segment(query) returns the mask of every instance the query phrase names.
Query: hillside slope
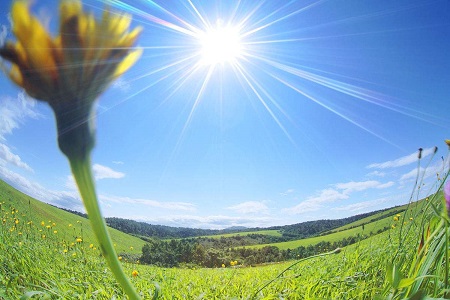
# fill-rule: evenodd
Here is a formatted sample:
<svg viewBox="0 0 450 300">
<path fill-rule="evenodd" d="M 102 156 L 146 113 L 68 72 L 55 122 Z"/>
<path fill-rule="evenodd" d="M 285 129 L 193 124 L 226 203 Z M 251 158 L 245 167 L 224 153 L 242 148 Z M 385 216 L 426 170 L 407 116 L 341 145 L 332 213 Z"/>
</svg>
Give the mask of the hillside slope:
<svg viewBox="0 0 450 300">
<path fill-rule="evenodd" d="M 32 198 L 15 189 L 0 179 L 0 206 L 2 210 L 8 212 L 15 207 L 15 217 L 19 220 L 17 225 L 19 230 L 24 226 L 31 226 L 30 223 L 41 228 L 43 234 L 50 238 L 56 234 L 69 242 L 81 237 L 84 243 L 96 245 L 96 239 L 92 230 L 89 220 Z M 145 242 L 138 238 L 122 232 L 113 228 L 109 228 L 109 232 L 113 241 L 116 246 L 116 251 L 119 253 L 125 252 L 130 253 L 140 253 Z"/>
</svg>

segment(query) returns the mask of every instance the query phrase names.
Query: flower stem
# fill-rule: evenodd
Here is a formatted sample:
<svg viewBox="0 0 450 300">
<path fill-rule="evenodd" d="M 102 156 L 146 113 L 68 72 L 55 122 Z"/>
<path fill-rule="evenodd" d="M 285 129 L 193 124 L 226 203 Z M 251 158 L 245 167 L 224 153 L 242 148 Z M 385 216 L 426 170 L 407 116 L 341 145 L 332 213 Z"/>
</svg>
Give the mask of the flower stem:
<svg viewBox="0 0 450 300">
<path fill-rule="evenodd" d="M 91 169 L 90 158 L 88 154 L 85 159 L 69 159 L 72 171 L 77 184 L 87 212 L 93 230 L 100 245 L 103 254 L 113 274 L 131 300 L 141 299 L 131 283 L 125 274 L 119 261 L 104 220 L 101 213 L 97 198 Z"/>
</svg>

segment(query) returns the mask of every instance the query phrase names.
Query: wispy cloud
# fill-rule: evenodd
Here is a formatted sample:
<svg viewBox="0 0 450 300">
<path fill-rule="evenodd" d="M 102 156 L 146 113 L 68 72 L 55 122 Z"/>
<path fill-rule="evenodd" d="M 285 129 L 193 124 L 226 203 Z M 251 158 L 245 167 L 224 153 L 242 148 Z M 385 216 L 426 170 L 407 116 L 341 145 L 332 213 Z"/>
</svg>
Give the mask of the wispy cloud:
<svg viewBox="0 0 450 300">
<path fill-rule="evenodd" d="M 124 80 L 124 79 L 120 77 L 114 81 L 112 87 L 115 88 L 116 88 L 124 92 L 130 91 L 129 90 L 131 86 L 129 82 Z"/>
<path fill-rule="evenodd" d="M 99 198 L 102 202 L 123 203 L 141 205 L 171 210 L 192 211 L 196 211 L 196 207 L 194 204 L 185 202 L 166 202 L 146 199 L 115 196 L 100 195 Z"/>
<path fill-rule="evenodd" d="M 381 183 L 378 181 L 371 180 L 373 181 L 367 181 L 355 182 L 353 181 L 345 183 L 340 183 L 333 185 L 338 189 L 343 190 L 343 193 L 347 195 L 353 192 L 366 190 L 370 188 L 374 188 L 381 189 L 389 187 L 395 184 L 391 181 L 386 183 Z"/>
<path fill-rule="evenodd" d="M 124 177 L 125 175 L 124 173 L 116 171 L 106 166 L 105 166 L 98 164 L 94 164 L 93 167 L 94 176 L 96 180 L 107 179 L 119 179 Z"/>
<path fill-rule="evenodd" d="M 269 210 L 269 209 L 266 204 L 262 202 L 252 201 L 248 201 L 233 206 L 227 207 L 227 209 L 235 211 L 237 213 L 250 214 L 254 214 L 258 213 L 267 214 Z"/>
<path fill-rule="evenodd" d="M 374 170 L 374 171 L 367 174 L 365 175 L 368 177 L 385 177 L 386 175 L 386 173 L 385 172 L 381 172 L 377 170 Z"/>
<path fill-rule="evenodd" d="M 340 211 L 346 211 L 356 213 L 362 213 L 370 211 L 375 209 L 379 209 L 377 207 L 384 203 L 388 202 L 391 200 L 388 198 L 380 198 L 382 199 L 378 199 L 369 201 L 365 201 L 361 202 L 333 208 L 333 210 Z"/>
<path fill-rule="evenodd" d="M 293 214 L 301 214 L 314 211 L 317 211 L 324 207 L 323 203 L 327 203 L 334 202 L 340 200 L 347 199 L 349 196 L 345 194 L 334 189 L 325 189 L 320 191 L 318 195 L 307 198 L 306 200 L 295 206 L 284 210 L 286 213 Z"/>
<path fill-rule="evenodd" d="M 0 119 L 0 140 L 5 140 L 5 136 L 11 134 L 13 130 L 19 128 L 22 123 L 28 118 L 37 118 L 40 116 L 34 109 L 36 101 L 27 96 L 22 92 L 18 94 L 17 98 L 14 98 L 7 96 L 0 97 L 0 115 L 2 116 Z"/>
<path fill-rule="evenodd" d="M 18 167 L 28 171 L 33 172 L 33 169 L 27 164 L 21 160 L 20 156 L 17 156 L 19 155 L 13 153 L 7 145 L 0 143 L 0 165 L 6 166 L 7 164 L 11 164 Z"/>
<path fill-rule="evenodd" d="M 66 208 L 74 210 L 82 211 L 83 207 L 82 203 L 76 191 L 55 191 L 47 189 L 39 184 L 28 179 L 20 175 L 1 166 L 0 167 L 0 177 L 6 181 L 6 182 L 30 196 L 41 201 L 52 204 L 57 206 Z"/>
<path fill-rule="evenodd" d="M 295 190 L 293 189 L 289 189 L 284 192 L 280 193 L 280 195 L 285 196 L 286 196 L 293 193 Z"/>
<path fill-rule="evenodd" d="M 397 159 L 380 163 L 373 163 L 367 166 L 367 168 L 385 169 L 390 168 L 394 168 L 403 166 L 418 162 L 418 152 L 416 152 L 409 155 L 401 157 Z M 427 148 L 422 151 L 422 158 L 423 158 L 431 154 L 435 151 L 434 147 L 430 148 Z"/>
<path fill-rule="evenodd" d="M 339 200 L 345 200 L 349 198 L 352 193 L 356 192 L 360 192 L 369 189 L 373 188 L 378 189 L 382 189 L 390 187 L 394 185 L 394 182 L 390 181 L 391 182 L 382 183 L 378 181 L 366 181 L 356 182 L 353 181 L 345 183 L 339 183 L 332 185 L 332 188 L 328 188 L 320 191 L 316 196 L 312 196 L 308 198 L 304 201 L 293 207 L 282 210 L 289 214 L 303 214 L 309 212 L 317 211 L 326 207 L 326 204 L 330 204 Z"/>
<path fill-rule="evenodd" d="M 277 220 L 270 217 L 245 217 L 237 216 L 215 215 L 206 216 L 188 215 L 167 215 L 165 216 L 150 218 L 146 216 L 128 216 L 128 218 L 142 221 L 154 224 L 161 224 L 170 226 L 195 228 L 216 229 L 222 229 L 234 226 L 255 227 L 266 227 L 275 225 Z"/>
</svg>

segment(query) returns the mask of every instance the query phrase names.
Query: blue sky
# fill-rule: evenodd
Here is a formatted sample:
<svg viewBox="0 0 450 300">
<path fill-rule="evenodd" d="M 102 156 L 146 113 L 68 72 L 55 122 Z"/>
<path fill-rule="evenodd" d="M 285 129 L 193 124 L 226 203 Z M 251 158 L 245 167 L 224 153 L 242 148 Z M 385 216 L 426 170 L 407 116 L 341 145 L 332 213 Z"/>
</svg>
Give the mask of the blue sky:
<svg viewBox="0 0 450 300">
<path fill-rule="evenodd" d="M 443 140 L 449 138 L 450 113 L 450 2 L 445 0 L 430 1 L 400 0 L 362 1 L 358 0 L 300 1 L 195 1 L 186 1 L 109 1 L 113 9 L 130 13 L 133 17 L 132 26 L 144 27 L 137 45 L 145 50 L 141 59 L 100 97 L 97 109 L 97 145 L 93 153 L 93 167 L 104 215 L 121 217 L 158 224 L 204 228 L 224 228 L 232 226 L 266 227 L 326 218 L 340 218 L 409 202 L 417 173 L 417 148 L 424 148 L 420 171 L 422 195 L 414 194 L 413 199 L 435 190 L 448 150 Z M 0 178 L 39 200 L 71 209 L 83 210 L 65 158 L 58 150 L 53 115 L 47 104 L 31 99 L 5 76 L 0 75 Z M 54 34 L 59 14 L 54 1 L 35 0 L 32 9 Z M 0 3 L 0 43 L 13 38 L 8 13 L 10 6 L 9 0 Z M 105 3 L 84 0 L 85 9 L 100 13 Z M 433 157 L 433 146 L 440 148 Z"/>
</svg>

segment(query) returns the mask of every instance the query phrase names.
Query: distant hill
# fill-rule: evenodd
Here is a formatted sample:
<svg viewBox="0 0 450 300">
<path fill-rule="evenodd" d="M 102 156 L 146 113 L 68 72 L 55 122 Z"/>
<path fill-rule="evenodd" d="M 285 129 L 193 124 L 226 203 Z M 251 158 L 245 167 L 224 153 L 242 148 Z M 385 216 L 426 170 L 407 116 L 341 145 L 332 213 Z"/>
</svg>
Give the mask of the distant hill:
<svg viewBox="0 0 450 300">
<path fill-rule="evenodd" d="M 174 227 L 162 225 L 157 225 L 126 219 L 114 217 L 105 219 L 109 227 L 142 239 L 139 245 L 149 238 L 168 239 L 172 239 L 187 238 L 205 236 L 245 233 L 272 230 L 277 230 L 285 241 L 305 238 L 320 235 L 320 234 L 368 217 L 375 214 L 386 211 L 387 214 L 392 214 L 392 211 L 387 211 L 390 209 L 385 209 L 357 215 L 342 219 L 309 221 L 290 225 L 280 226 L 275 226 L 264 228 L 249 228 L 237 226 L 221 230 L 203 229 L 180 227 Z M 19 199 L 23 202 L 21 205 L 26 206 L 26 210 L 31 210 L 44 211 L 41 215 L 33 216 L 37 223 L 40 217 L 43 219 L 51 218 L 52 214 L 57 216 L 57 218 L 62 220 L 67 219 L 66 214 L 74 216 L 68 219 L 79 220 L 83 220 L 83 223 L 89 224 L 86 214 L 71 210 L 57 207 L 38 201 L 27 196 L 16 190 L 0 179 L 0 192 L 5 196 L 9 194 L 16 195 L 13 197 L 4 197 L 12 200 Z M 60 215 L 64 209 L 64 217 Z M 46 211 L 51 211 L 52 213 L 47 215 Z M 395 213 L 402 211 L 401 207 Z M 37 209 L 30 209 L 33 205 Z M 24 205 L 28 202 L 33 204 Z M 382 214 L 380 218 L 386 216 Z M 90 231 L 87 231 L 90 237 Z M 43 207 L 48 206 L 48 208 Z"/>
<path fill-rule="evenodd" d="M 387 215 L 393 215 L 392 208 L 388 208 L 345 218 L 332 220 L 328 219 L 304 222 L 290 225 L 279 226 L 275 226 L 264 228 L 249 228 L 241 226 L 236 226 L 221 230 L 201 229 L 181 227 L 174 227 L 162 225 L 157 225 L 126 219 L 114 217 L 106 219 L 108 226 L 129 234 L 140 237 L 146 240 L 146 238 L 172 239 L 198 237 L 205 236 L 238 234 L 243 232 L 247 233 L 252 232 L 258 233 L 260 231 L 275 230 L 281 233 L 281 237 L 286 241 L 306 238 L 316 236 L 343 226 L 379 213 L 386 212 L 386 214 L 382 214 L 377 217 L 379 219 L 383 218 Z M 398 210 L 394 210 L 394 214 L 402 211 L 405 209 L 398 206 Z M 84 214 L 68 210 L 68 211 L 81 216 L 88 217 Z M 376 221 L 375 219 L 370 221 Z"/>
</svg>

